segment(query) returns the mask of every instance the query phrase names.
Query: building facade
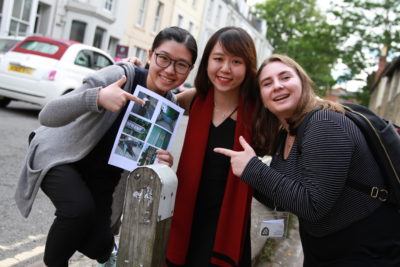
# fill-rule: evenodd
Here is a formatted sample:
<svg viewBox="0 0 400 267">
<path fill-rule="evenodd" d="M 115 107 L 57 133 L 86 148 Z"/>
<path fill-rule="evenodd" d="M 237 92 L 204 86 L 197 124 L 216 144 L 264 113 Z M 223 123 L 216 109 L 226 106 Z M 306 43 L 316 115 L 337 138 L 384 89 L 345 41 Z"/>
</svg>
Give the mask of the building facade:
<svg viewBox="0 0 400 267">
<path fill-rule="evenodd" d="M 256 46 L 258 57 L 258 66 L 268 56 L 272 53 L 272 47 L 266 39 L 267 26 L 265 21 L 254 16 L 245 0 L 137 0 L 133 1 L 125 0 L 0 0 L 0 36 L 14 36 L 23 37 L 34 34 L 73 40 L 95 46 L 110 53 L 114 57 L 121 57 L 134 56 L 140 58 L 143 62 L 147 61 L 147 52 L 150 48 L 155 35 L 163 28 L 170 26 L 179 26 L 186 29 L 193 34 L 198 43 L 199 58 L 201 58 L 204 47 L 210 36 L 218 29 L 225 26 L 233 26 L 242 27 L 252 36 Z M 199 59 L 187 82 L 192 84 L 197 70 Z"/>
<path fill-rule="evenodd" d="M 0 0 L 0 36 L 14 36 L 23 37 L 34 34 L 44 35 L 56 38 L 68 39 L 77 41 L 94 46 L 109 52 L 111 55 L 115 55 L 117 46 L 121 41 L 124 31 L 125 21 L 129 13 L 123 1 L 111 0 L 103 0 L 99 1 L 95 0 Z"/>
<path fill-rule="evenodd" d="M 386 65 L 381 74 L 373 86 L 371 92 L 369 108 L 377 114 L 384 118 L 393 122 L 398 125 L 400 125 L 400 57 L 397 57 L 390 63 Z"/>
<path fill-rule="evenodd" d="M 240 27 L 247 31 L 254 41 L 257 53 L 257 65 L 259 66 L 265 58 L 271 55 L 273 50 L 272 47 L 266 38 L 267 26 L 265 21 L 254 16 L 250 11 L 250 7 L 245 0 L 207 0 L 203 10 L 202 21 L 198 42 L 199 52 L 199 58 L 201 58 L 204 49 L 207 42 L 213 33 L 219 29 L 226 26 L 233 26 Z M 188 80 L 189 82 L 194 80 L 195 72 L 196 74 L 199 61 L 190 75 Z"/>
</svg>

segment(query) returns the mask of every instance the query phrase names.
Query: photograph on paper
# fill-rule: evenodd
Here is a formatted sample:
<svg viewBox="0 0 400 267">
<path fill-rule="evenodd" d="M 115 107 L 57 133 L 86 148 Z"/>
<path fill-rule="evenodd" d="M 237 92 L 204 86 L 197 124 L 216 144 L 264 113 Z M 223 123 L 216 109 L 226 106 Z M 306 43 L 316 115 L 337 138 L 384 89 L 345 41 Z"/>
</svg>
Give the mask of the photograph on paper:
<svg viewBox="0 0 400 267">
<path fill-rule="evenodd" d="M 146 103 L 142 105 L 132 101 L 129 104 L 123 118 L 116 137 L 113 146 L 108 163 L 111 165 L 130 171 L 134 170 L 138 166 L 148 165 L 156 163 L 156 153 L 158 149 L 169 150 L 176 132 L 184 110 L 172 102 L 153 92 L 139 85 L 137 85 L 134 95 Z"/>
</svg>

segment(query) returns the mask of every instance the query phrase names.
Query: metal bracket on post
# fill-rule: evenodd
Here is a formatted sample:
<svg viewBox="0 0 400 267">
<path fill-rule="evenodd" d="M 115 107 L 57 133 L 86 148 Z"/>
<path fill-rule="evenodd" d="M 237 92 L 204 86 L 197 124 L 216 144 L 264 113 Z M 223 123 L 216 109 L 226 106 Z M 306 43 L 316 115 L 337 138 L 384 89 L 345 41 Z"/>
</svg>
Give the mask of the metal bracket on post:
<svg viewBox="0 0 400 267">
<path fill-rule="evenodd" d="M 152 267 L 164 266 L 166 249 L 175 200 L 176 192 L 178 181 L 175 173 L 170 167 L 160 164 L 143 167 L 139 167 L 132 172 L 128 178 L 126 191 L 122 225 L 121 229 L 118 255 L 117 260 L 117 266 L 154 266 Z"/>
</svg>

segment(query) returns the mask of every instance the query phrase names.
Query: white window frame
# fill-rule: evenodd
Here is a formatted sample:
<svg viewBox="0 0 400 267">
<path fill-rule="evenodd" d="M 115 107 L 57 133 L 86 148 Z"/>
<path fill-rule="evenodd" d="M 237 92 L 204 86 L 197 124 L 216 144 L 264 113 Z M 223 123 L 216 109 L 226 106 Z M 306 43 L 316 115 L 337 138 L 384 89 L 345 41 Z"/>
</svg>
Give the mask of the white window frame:
<svg viewBox="0 0 400 267">
<path fill-rule="evenodd" d="M 109 12 L 112 12 L 114 7 L 114 0 L 105 0 L 104 5 L 104 9 Z"/>
<path fill-rule="evenodd" d="M 146 50 L 137 46 L 134 46 L 133 49 L 133 56 L 139 58 L 142 62 L 146 62 Z"/>
<path fill-rule="evenodd" d="M 210 0 L 209 3 L 208 9 L 207 12 L 207 21 L 211 21 L 213 12 L 214 0 Z"/>
<path fill-rule="evenodd" d="M 28 34 L 30 25 L 30 15 L 32 11 L 33 0 L 32 0 L 31 5 L 29 12 L 28 20 L 24 20 L 23 17 L 24 13 L 24 9 L 26 0 L 22 0 L 21 7 L 18 17 L 14 17 L 13 14 L 15 2 L 13 2 L 13 4 L 11 12 L 11 17 L 9 29 L 9 34 L 11 31 L 11 26 L 12 22 L 16 22 L 15 36 L 26 36 Z M 24 34 L 22 35 L 20 33 L 20 26 L 23 25 L 26 27 L 26 30 Z M 4 4 L 5 0 L 3 3 L 3 8 L 4 6 Z"/>
<path fill-rule="evenodd" d="M 164 5 L 165 4 L 160 1 L 158 1 L 158 2 L 155 15 L 153 27 L 153 33 L 157 33 L 159 30 L 161 22 L 162 14 L 163 16 Z"/>
<path fill-rule="evenodd" d="M 177 24 L 175 24 L 179 27 L 183 28 L 184 19 L 183 15 L 179 14 L 178 13 L 177 20 Z"/>
<path fill-rule="evenodd" d="M 147 0 L 140 0 L 138 12 L 138 17 L 136 23 L 138 26 L 143 27 L 144 25 L 146 10 L 147 4 Z"/>
<path fill-rule="evenodd" d="M 194 24 L 192 21 L 189 21 L 188 30 L 191 34 L 193 34 Z"/>
</svg>

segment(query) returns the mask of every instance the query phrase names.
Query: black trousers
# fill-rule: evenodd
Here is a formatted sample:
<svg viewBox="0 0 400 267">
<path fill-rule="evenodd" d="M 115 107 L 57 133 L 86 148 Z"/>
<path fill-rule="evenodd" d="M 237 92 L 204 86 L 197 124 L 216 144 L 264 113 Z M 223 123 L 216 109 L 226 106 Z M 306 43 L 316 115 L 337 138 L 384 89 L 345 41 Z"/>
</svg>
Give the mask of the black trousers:
<svg viewBox="0 0 400 267">
<path fill-rule="evenodd" d="M 50 198 L 56 209 L 55 215 L 56 217 L 48 233 L 45 249 L 44 257 L 44 261 L 47 266 L 68 266 L 68 261 L 75 252 L 79 251 L 85 255 L 102 263 L 108 260 L 113 248 L 114 238 L 110 228 L 111 220 L 111 214 L 112 196 L 114 189 L 120 178 L 119 173 L 110 173 L 97 171 L 93 168 L 85 168 L 76 164 L 69 164 L 54 167 L 47 174 L 42 182 L 41 187 L 45 194 Z"/>
</svg>

